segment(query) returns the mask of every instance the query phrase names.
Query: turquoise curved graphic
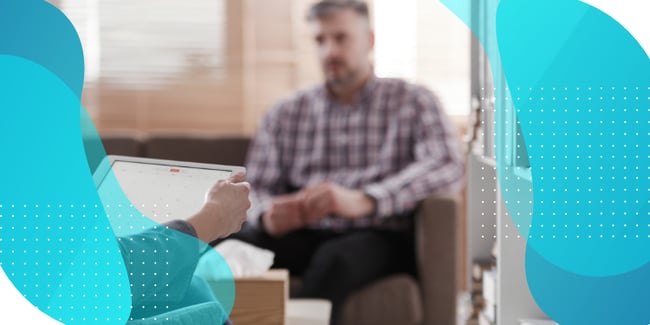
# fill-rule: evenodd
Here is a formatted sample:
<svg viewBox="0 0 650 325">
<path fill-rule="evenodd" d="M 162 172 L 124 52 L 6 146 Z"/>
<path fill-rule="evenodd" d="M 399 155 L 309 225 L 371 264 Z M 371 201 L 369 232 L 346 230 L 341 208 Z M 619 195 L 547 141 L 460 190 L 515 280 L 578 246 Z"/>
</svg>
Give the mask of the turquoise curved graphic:
<svg viewBox="0 0 650 325">
<path fill-rule="evenodd" d="M 650 319 L 647 303 L 650 299 L 650 229 L 650 60 L 638 43 L 622 26 L 599 10 L 579 1 L 528 1 L 502 0 L 490 2 L 493 9 L 487 23 L 495 33 L 489 34 L 479 29 L 472 30 L 484 45 L 496 79 L 504 75 L 506 88 L 496 89 L 497 169 L 501 191 L 513 223 L 525 226 L 518 229 L 526 241 L 526 274 L 530 291 L 541 309 L 560 324 L 647 324 Z M 532 180 L 530 189 L 521 188 L 508 156 L 512 151 L 508 137 L 512 129 L 506 125 L 508 109 L 514 109 L 527 150 Z M 449 8 L 470 26 L 469 2 L 447 2 Z"/>
<path fill-rule="evenodd" d="M 55 319 L 68 323 L 98 320 L 119 322 L 128 320 L 131 301 L 127 273 L 114 235 L 104 214 L 92 180 L 88 177 L 84 180 L 81 175 L 89 173 L 80 139 L 78 116 L 79 100 L 60 79 L 41 66 L 21 58 L 3 55 L 0 58 L 0 68 L 3 73 L 0 82 L 0 104 L 6 117 L 0 121 L 1 138 L 0 145 L 4 159 L 0 160 L 2 201 L 0 211 L 3 223 L 0 232 L 2 254 L 1 258 L 3 270 L 29 301 Z M 48 131 L 48 137 L 43 137 L 42 131 Z"/>
<path fill-rule="evenodd" d="M 234 283 L 229 267 L 220 255 L 195 238 L 154 223 L 131 205 L 111 173 L 100 197 L 91 173 L 106 156 L 91 119 L 80 103 L 83 80 L 83 53 L 77 33 L 64 15 L 47 2 L 31 0 L 0 1 L 0 109 L 4 115 L 0 122 L 0 217 L 0 262 L 5 273 L 27 300 L 54 319 L 66 323 L 147 324 L 190 317 L 217 324 L 225 322 L 234 302 Z M 222 279 L 216 292 L 211 291 L 206 282 L 193 274 L 200 257 L 212 260 L 214 278 Z"/>
<path fill-rule="evenodd" d="M 534 203 L 533 226 L 529 234 L 528 246 L 561 268 L 580 274 L 596 276 L 612 276 L 631 271 L 648 263 L 650 255 L 648 217 L 649 159 L 648 155 L 649 131 L 648 121 L 650 74 L 650 62 L 644 51 L 630 34 L 616 22 L 598 10 L 580 2 L 550 1 L 521 4 L 502 0 L 497 17 L 497 35 L 505 73 L 525 140 L 532 170 Z M 597 257 L 588 252 L 597 252 Z"/>
</svg>

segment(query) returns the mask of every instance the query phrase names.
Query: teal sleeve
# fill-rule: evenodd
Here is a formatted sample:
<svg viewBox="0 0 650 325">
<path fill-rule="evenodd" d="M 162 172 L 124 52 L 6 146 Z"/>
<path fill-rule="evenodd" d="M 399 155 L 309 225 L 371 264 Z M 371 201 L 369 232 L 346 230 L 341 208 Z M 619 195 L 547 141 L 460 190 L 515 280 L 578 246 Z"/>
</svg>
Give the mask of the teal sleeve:
<svg viewBox="0 0 650 325">
<path fill-rule="evenodd" d="M 130 282 L 132 301 L 132 311 L 131 315 L 140 318 L 169 311 L 185 297 L 191 282 L 199 257 L 200 241 L 192 235 L 194 231 L 188 223 L 181 223 L 155 227 L 136 235 L 118 238 L 118 243 L 124 259 Z"/>
</svg>

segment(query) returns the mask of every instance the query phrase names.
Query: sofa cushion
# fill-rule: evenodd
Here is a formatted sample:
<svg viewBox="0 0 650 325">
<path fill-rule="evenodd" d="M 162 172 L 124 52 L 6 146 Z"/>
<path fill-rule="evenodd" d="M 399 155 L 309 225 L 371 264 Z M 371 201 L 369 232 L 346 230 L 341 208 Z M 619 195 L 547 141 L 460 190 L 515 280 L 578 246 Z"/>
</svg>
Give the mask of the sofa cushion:
<svg viewBox="0 0 650 325">
<path fill-rule="evenodd" d="M 154 158 L 217 164 L 234 165 L 244 165 L 250 139 L 246 137 L 207 137 L 175 136 L 164 135 L 166 136 L 153 136 L 149 138 L 146 144 L 145 153 L 147 157 Z"/>
<path fill-rule="evenodd" d="M 140 156 L 142 156 L 143 152 L 143 145 L 141 141 L 137 138 L 132 136 L 125 135 L 123 136 L 103 136 L 102 141 L 106 155 Z"/>
<path fill-rule="evenodd" d="M 347 300 L 343 308 L 342 325 L 393 325 L 397 324 L 404 325 L 412 325 L 421 324 L 423 318 L 421 297 L 420 292 L 415 280 L 412 276 L 404 274 L 398 274 L 378 281 L 352 294 Z"/>
</svg>

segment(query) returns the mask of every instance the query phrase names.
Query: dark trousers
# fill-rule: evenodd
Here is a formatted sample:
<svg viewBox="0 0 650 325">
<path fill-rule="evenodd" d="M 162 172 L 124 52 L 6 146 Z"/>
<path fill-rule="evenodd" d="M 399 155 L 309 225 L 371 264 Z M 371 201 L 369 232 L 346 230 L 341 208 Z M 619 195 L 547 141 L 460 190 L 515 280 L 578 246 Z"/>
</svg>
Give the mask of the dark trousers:
<svg viewBox="0 0 650 325">
<path fill-rule="evenodd" d="M 415 275 L 415 251 L 413 230 L 403 231 L 373 230 L 355 230 L 345 233 L 338 233 L 326 230 L 317 230 L 305 229 L 293 232 L 279 238 L 271 237 L 262 230 L 246 225 L 240 232 L 231 236 L 232 237 L 275 252 L 274 268 L 287 268 L 292 276 L 301 276 L 303 284 L 298 297 L 311 298 L 323 298 L 332 302 L 331 324 L 337 324 L 343 304 L 349 294 L 381 278 L 397 273 L 409 273 Z"/>
</svg>

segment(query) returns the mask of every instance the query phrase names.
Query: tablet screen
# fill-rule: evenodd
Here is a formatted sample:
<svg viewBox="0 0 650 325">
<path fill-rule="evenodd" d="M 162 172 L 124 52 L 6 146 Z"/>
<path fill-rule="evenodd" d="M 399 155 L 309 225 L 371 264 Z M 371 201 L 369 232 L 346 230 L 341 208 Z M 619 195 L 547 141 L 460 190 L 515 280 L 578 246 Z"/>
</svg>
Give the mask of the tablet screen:
<svg viewBox="0 0 650 325">
<path fill-rule="evenodd" d="M 121 187 L 129 200 L 140 212 L 159 223 L 165 222 L 177 219 L 185 219 L 200 210 L 204 202 L 206 192 L 219 180 L 227 179 L 231 174 L 231 170 L 214 169 L 199 167 L 182 166 L 153 163 L 116 160 L 112 165 L 112 170 L 115 178 L 106 176 L 100 184 L 98 190 L 101 197 L 110 197 L 110 194 L 103 192 Z M 114 184 L 116 178 L 119 183 L 119 187 Z"/>
</svg>

